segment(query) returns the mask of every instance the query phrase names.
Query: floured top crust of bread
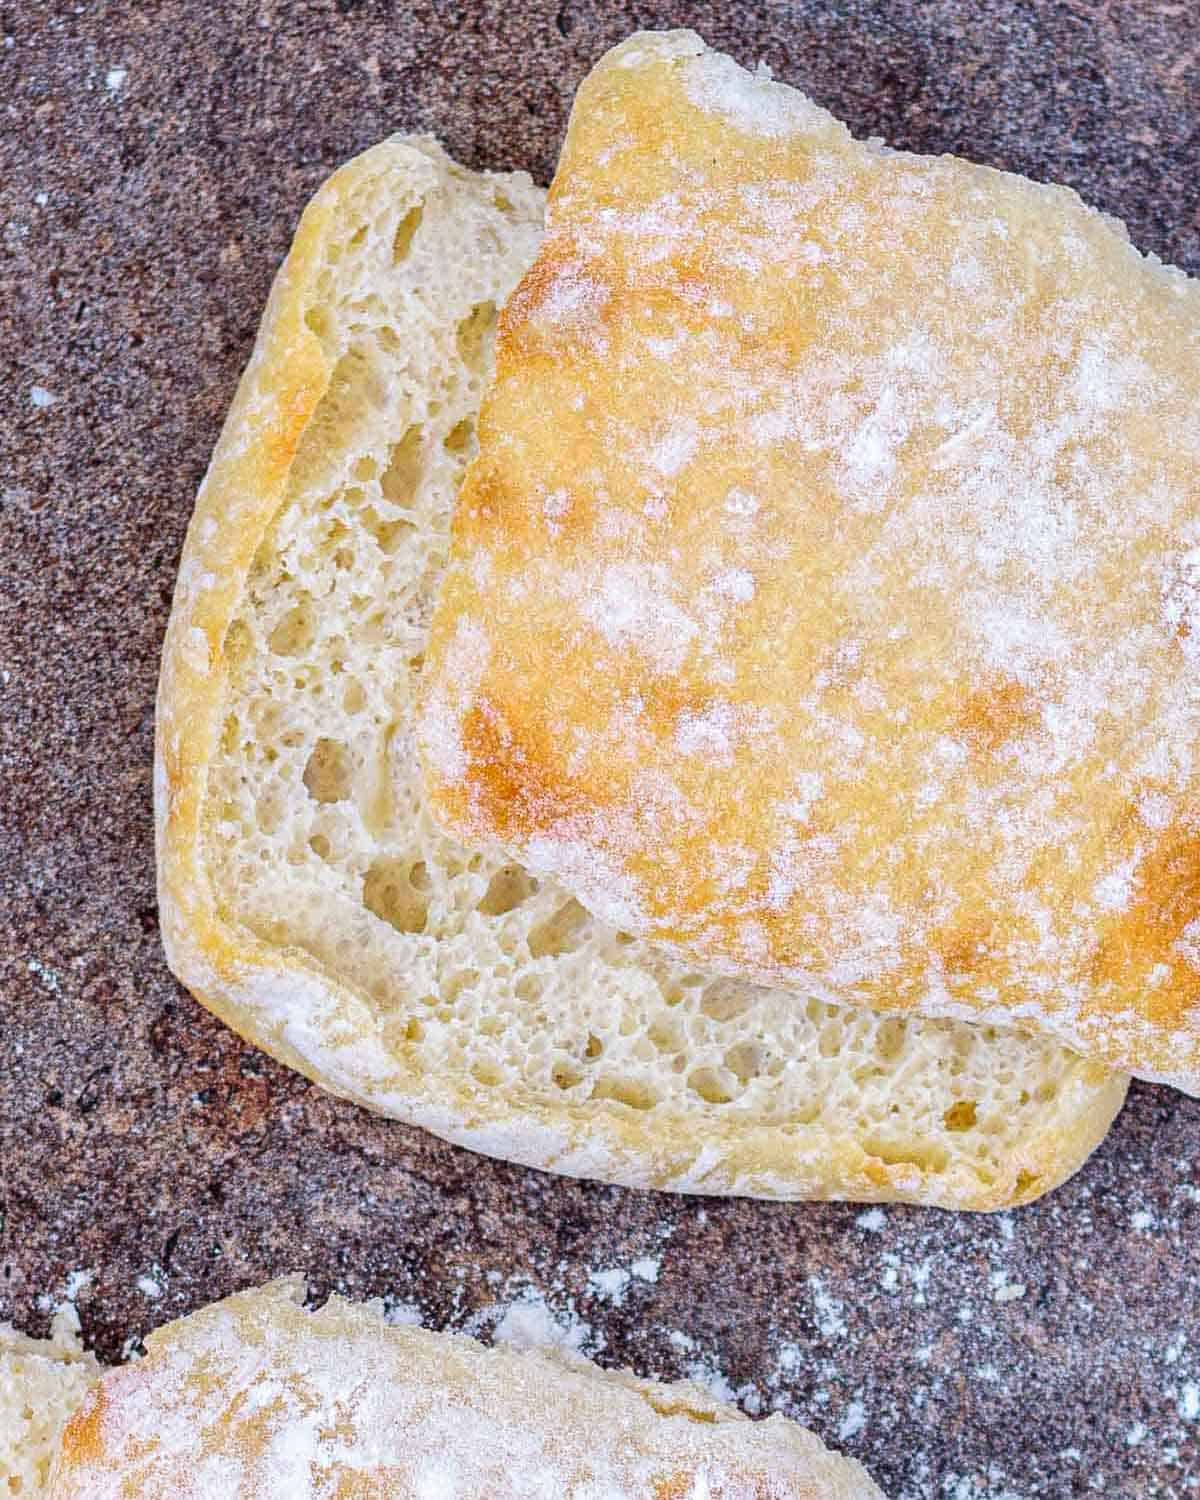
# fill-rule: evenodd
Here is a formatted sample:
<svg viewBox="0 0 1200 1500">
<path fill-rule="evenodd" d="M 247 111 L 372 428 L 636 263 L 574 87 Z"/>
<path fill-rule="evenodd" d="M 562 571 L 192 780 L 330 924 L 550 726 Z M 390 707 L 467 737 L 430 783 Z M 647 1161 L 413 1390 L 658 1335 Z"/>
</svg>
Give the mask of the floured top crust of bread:
<svg viewBox="0 0 1200 1500">
<path fill-rule="evenodd" d="M 815 1435 L 778 1415 L 757 1423 L 690 1384 L 663 1385 L 602 1371 L 588 1361 L 536 1350 L 488 1349 L 463 1336 L 386 1325 L 376 1309 L 333 1298 L 317 1313 L 302 1308 L 303 1280 L 289 1278 L 215 1304 L 152 1334 L 146 1358 L 108 1372 L 72 1420 L 48 1491 L 54 1500 L 344 1500 L 622 1500 L 883 1500 L 858 1463 L 828 1451 Z"/>
<path fill-rule="evenodd" d="M 607 55 L 580 89 L 550 200 L 547 240 L 500 322 L 496 378 L 480 420 L 481 451 L 462 490 L 428 660 L 420 744 L 435 810 L 459 839 L 498 842 L 537 874 L 558 878 L 599 917 L 708 967 L 841 1002 L 1044 1028 L 1087 1055 L 1197 1092 L 1200 1080 L 1200 283 L 1138 254 L 1119 227 L 1071 193 L 948 157 L 921 158 L 859 141 L 816 104 L 677 33 L 637 35 Z"/>
</svg>

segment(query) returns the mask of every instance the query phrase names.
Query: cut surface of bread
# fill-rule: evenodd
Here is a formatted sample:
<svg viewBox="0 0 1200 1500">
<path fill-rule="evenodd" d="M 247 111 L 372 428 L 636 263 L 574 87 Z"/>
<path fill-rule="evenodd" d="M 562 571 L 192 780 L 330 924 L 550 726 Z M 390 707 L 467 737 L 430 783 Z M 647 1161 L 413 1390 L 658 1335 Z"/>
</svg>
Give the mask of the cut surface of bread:
<svg viewBox="0 0 1200 1500">
<path fill-rule="evenodd" d="M 57 1313 L 49 1340 L 31 1339 L 0 1323 L 0 1495 L 7 1500 L 38 1500 L 45 1492 L 52 1462 L 58 1450 L 63 1429 L 102 1371 L 92 1355 L 82 1349 L 78 1341 L 79 1323 L 74 1308 L 68 1305 Z"/>
<path fill-rule="evenodd" d="M 592 912 L 701 966 L 849 1004 L 1041 1029 L 1105 1063 L 1200 1093 L 1200 283 L 1137 253 L 1120 227 L 1069 192 L 948 157 L 921 157 L 862 142 L 800 93 L 746 72 L 687 32 L 637 35 L 604 58 L 580 88 L 552 191 L 545 247 L 505 309 L 481 446 L 456 511 L 454 550 L 432 629 L 422 743 L 436 813 L 459 839 L 502 845 L 536 875 L 558 877 Z"/>
<path fill-rule="evenodd" d="M 754 1422 L 691 1384 L 665 1385 L 602 1371 L 581 1357 L 483 1346 L 464 1336 L 387 1325 L 376 1309 L 333 1298 L 318 1312 L 303 1309 L 304 1281 L 292 1277 L 211 1305 L 150 1335 L 146 1358 L 107 1373 L 70 1423 L 49 1489 L 50 1500 L 190 1500 L 233 1500 L 251 1496 L 284 1500 L 479 1500 L 510 1496 L 514 1500 L 702 1500 L 882 1500 L 881 1493 L 855 1461 L 831 1453 L 814 1434 L 779 1416 Z"/>
<path fill-rule="evenodd" d="M 543 197 L 525 178 L 466 174 L 429 141 L 393 139 L 366 153 L 334 176 L 307 210 L 196 506 L 166 645 L 159 699 L 156 779 L 161 924 L 171 966 L 194 993 L 240 1032 L 333 1091 L 470 1147 L 525 1164 L 642 1187 L 787 1198 L 893 1199 L 981 1210 L 1034 1198 L 1073 1171 L 1103 1136 L 1124 1095 L 1126 1081 L 1045 1040 L 953 1023 L 888 1019 L 698 973 L 597 922 L 556 882 L 536 880 L 502 856 L 457 844 L 438 831 L 424 803 L 412 736 L 416 686 L 457 488 L 474 446 L 474 421 L 490 365 L 492 316 L 535 255 Z"/>
</svg>

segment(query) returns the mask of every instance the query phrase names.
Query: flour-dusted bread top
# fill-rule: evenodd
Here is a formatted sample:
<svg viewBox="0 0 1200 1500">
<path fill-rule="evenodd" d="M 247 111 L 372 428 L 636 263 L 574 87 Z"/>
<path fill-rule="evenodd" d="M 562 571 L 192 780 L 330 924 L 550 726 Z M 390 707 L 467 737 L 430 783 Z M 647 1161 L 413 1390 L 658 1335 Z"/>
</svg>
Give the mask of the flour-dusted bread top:
<svg viewBox="0 0 1200 1500">
<path fill-rule="evenodd" d="M 334 1298 L 317 1313 L 303 1310 L 303 1281 L 293 1278 L 233 1297 L 167 1326 L 150 1338 L 147 1358 L 107 1373 L 68 1427 L 49 1492 L 51 1500 L 436 1500 L 760 1500 L 881 1500 L 880 1492 L 857 1463 L 829 1452 L 813 1434 L 778 1416 L 755 1423 L 691 1385 L 660 1385 L 535 1350 L 487 1349 L 467 1337 L 386 1325 L 375 1309 Z"/>
<path fill-rule="evenodd" d="M 922 158 L 859 142 L 811 101 L 676 33 L 638 35 L 605 56 L 581 88 L 552 190 L 545 245 L 504 312 L 477 460 L 462 491 L 428 659 L 421 750 L 436 812 L 460 839 L 500 842 L 536 873 L 558 877 L 599 917 L 709 967 L 843 1002 L 1044 1027 L 1084 1053 L 1197 1091 L 1200 1072 L 1200 284 L 1139 255 L 1118 226 L 1070 193 L 948 157 Z"/>
</svg>

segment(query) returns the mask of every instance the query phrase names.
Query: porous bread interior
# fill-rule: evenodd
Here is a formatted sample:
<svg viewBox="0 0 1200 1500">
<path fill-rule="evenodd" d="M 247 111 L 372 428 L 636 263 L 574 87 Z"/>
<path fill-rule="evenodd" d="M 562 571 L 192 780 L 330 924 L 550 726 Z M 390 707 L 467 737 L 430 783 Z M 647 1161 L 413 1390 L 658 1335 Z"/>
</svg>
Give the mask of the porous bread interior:
<svg viewBox="0 0 1200 1500">
<path fill-rule="evenodd" d="M 50 1340 L 29 1339 L 0 1324 L 0 1495 L 30 1500 L 43 1494 L 63 1429 L 93 1383 L 99 1378 L 100 1370 L 92 1355 L 83 1351 L 78 1342 L 78 1319 L 71 1307 L 57 1315 Z"/>
<path fill-rule="evenodd" d="M 461 848 L 439 833 L 423 801 L 411 733 L 418 678 L 456 490 L 475 448 L 474 422 L 490 367 L 495 309 L 534 256 L 533 200 L 516 203 L 491 180 L 450 169 L 445 184 L 421 203 L 363 193 L 347 205 L 307 318 L 336 367 L 330 387 L 300 444 L 284 503 L 264 538 L 225 642 L 229 668 L 222 737 L 208 782 L 206 859 L 221 917 L 279 948 L 300 949 L 367 1000 L 393 1056 L 430 1077 L 457 1077 L 505 1099 L 518 1117 L 524 1101 L 568 1106 L 577 1124 L 608 1110 L 641 1117 L 650 1164 L 661 1121 L 684 1122 L 700 1148 L 710 1121 L 733 1114 L 751 1125 L 778 1124 L 810 1151 L 847 1137 L 880 1162 L 912 1168 L 920 1184 L 904 1193 L 885 1183 L 876 1196 L 987 1201 L 992 1184 L 1007 1183 L 1000 1201 L 1032 1196 L 1050 1183 L 1012 1169 L 1060 1127 L 1064 1093 L 1111 1114 L 1112 1083 L 1054 1041 L 950 1022 L 888 1018 L 693 972 L 593 920 L 567 893 L 482 850 Z"/>
</svg>

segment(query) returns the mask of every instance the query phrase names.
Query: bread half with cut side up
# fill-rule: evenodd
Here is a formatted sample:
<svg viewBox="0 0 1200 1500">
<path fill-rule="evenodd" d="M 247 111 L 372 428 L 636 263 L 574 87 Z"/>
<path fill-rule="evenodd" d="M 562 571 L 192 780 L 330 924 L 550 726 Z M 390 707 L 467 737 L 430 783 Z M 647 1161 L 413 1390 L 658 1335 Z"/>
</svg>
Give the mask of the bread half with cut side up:
<svg viewBox="0 0 1200 1500">
<path fill-rule="evenodd" d="M 688 1382 L 666 1385 L 600 1369 L 581 1357 L 535 1349 L 485 1348 L 469 1337 L 387 1325 L 377 1308 L 333 1297 L 320 1311 L 305 1311 L 303 1278 L 293 1276 L 209 1306 L 150 1335 L 146 1358 L 107 1373 L 66 1428 L 49 1500 L 239 1500 L 250 1496 L 283 1500 L 411 1500 L 496 1500 L 705 1500 L 884 1500 L 859 1463 L 827 1450 L 815 1435 L 779 1415 L 755 1422 Z"/>
<path fill-rule="evenodd" d="M 1034 1198 L 1072 1173 L 1102 1138 L 1123 1098 L 1127 1081 L 1047 1039 L 954 1022 L 882 1017 L 699 972 L 596 920 L 564 890 L 483 847 L 462 847 L 438 831 L 424 801 L 413 741 L 417 687 L 457 489 L 476 446 L 475 421 L 491 365 L 495 313 L 533 259 L 541 239 L 543 195 L 525 176 L 467 173 L 427 138 L 392 138 L 332 176 L 306 210 L 195 506 L 166 641 L 159 694 L 155 777 L 161 926 L 171 968 L 200 1000 L 246 1037 L 335 1093 L 478 1151 L 533 1166 L 632 1186 L 782 1199 L 842 1198 L 988 1210 Z"/>
</svg>

